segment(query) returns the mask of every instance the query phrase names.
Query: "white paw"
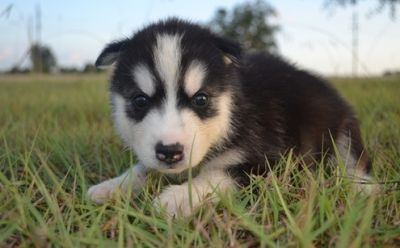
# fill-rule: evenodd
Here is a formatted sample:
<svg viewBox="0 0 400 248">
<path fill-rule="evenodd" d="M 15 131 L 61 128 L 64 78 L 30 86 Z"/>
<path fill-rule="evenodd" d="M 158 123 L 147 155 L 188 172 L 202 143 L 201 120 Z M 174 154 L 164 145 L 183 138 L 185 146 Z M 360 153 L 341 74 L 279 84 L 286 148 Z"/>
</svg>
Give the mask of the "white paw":
<svg viewBox="0 0 400 248">
<path fill-rule="evenodd" d="M 113 194 L 118 190 L 120 190 L 120 181 L 115 179 L 111 179 L 90 187 L 88 191 L 88 197 L 93 201 L 98 204 L 102 204 L 113 197 Z"/>
<path fill-rule="evenodd" d="M 353 188 L 354 191 L 360 193 L 367 195 L 370 195 L 378 193 L 383 191 L 383 188 L 373 180 L 372 180 L 369 176 L 367 180 L 362 180 L 365 182 L 359 183 L 354 183 Z"/>
<path fill-rule="evenodd" d="M 354 171 L 356 172 L 353 172 L 353 182 L 354 180 L 353 186 L 353 190 L 356 192 L 362 193 L 368 195 L 369 195 L 380 192 L 382 189 L 380 185 L 376 183 L 376 181 L 369 175 L 363 172 L 358 171 Z"/>
<path fill-rule="evenodd" d="M 192 204 L 193 206 L 191 207 L 189 199 L 189 192 L 188 187 L 185 183 L 184 185 L 172 185 L 167 188 L 154 200 L 153 205 L 158 209 L 164 209 L 169 216 L 171 217 L 184 216 L 188 216 L 192 213 L 192 207 L 194 208 L 199 204 L 199 199 L 196 193 L 192 190 Z"/>
</svg>

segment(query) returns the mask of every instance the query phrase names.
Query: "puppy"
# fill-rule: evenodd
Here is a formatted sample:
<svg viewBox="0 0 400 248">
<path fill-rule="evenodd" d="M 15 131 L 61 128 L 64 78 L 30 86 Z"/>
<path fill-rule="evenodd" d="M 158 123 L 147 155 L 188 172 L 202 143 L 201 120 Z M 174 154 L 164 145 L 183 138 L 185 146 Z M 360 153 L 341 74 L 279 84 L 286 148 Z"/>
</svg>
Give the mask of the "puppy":
<svg viewBox="0 0 400 248">
<path fill-rule="evenodd" d="M 347 175 L 367 178 L 372 166 L 362 144 L 358 123 L 352 110 L 334 89 L 318 78 L 294 67 L 276 56 L 261 52 L 253 53 L 244 53 L 238 44 L 215 34 L 206 28 L 179 19 L 169 19 L 146 27 L 129 38 L 108 44 L 96 60 L 96 66 L 114 66 L 110 89 L 113 115 L 116 128 L 126 145 L 136 153 L 138 162 L 132 169 L 120 176 L 91 187 L 87 193 L 95 203 L 102 203 L 108 200 L 116 190 L 139 192 L 146 181 L 146 172 L 153 170 L 168 174 L 186 174 L 189 168 L 198 170 L 189 187 L 187 182 L 165 188 L 154 203 L 163 207 L 169 215 L 188 215 L 207 197 L 214 197 L 216 190 L 223 192 L 234 189 L 249 182 L 249 175 L 265 175 L 269 170 L 268 164 L 272 166 L 287 152 L 291 149 L 308 163 L 319 161 L 325 156 L 336 158 L 335 149 L 347 168 Z M 189 188 L 192 195 L 189 203 Z"/>
</svg>

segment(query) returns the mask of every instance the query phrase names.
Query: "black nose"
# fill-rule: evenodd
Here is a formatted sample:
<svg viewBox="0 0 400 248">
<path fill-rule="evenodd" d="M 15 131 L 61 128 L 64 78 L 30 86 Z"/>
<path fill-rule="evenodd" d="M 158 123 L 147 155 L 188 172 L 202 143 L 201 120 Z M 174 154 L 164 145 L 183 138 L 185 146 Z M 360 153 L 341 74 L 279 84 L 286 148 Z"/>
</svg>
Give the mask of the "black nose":
<svg viewBox="0 0 400 248">
<path fill-rule="evenodd" d="M 181 161 L 183 158 L 183 150 L 184 150 L 183 146 L 178 143 L 171 145 L 164 145 L 160 143 L 158 143 L 155 148 L 156 154 L 157 159 L 168 164 L 172 164 Z"/>
</svg>

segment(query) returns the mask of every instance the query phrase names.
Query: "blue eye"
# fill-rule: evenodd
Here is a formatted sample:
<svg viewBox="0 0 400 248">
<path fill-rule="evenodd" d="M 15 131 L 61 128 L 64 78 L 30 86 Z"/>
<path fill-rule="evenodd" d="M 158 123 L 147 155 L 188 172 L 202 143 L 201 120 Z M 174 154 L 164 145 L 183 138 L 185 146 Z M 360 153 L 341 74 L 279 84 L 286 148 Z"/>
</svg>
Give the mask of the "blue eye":
<svg viewBox="0 0 400 248">
<path fill-rule="evenodd" d="M 138 95 L 140 96 L 136 96 L 133 100 L 133 102 L 134 106 L 140 109 L 146 108 L 149 104 L 150 102 L 148 97 L 143 95 Z"/>
<path fill-rule="evenodd" d="M 203 108 L 207 106 L 209 102 L 209 98 L 207 94 L 203 93 L 198 93 L 192 97 L 192 105 L 199 108 Z"/>
</svg>

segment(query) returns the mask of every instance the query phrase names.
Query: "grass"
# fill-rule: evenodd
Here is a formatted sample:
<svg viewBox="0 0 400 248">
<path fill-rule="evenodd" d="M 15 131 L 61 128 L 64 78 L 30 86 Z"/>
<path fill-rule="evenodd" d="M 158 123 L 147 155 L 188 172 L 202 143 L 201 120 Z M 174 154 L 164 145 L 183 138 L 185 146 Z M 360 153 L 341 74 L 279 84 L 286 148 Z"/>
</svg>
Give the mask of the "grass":
<svg viewBox="0 0 400 248">
<path fill-rule="evenodd" d="M 155 212 L 151 205 L 152 197 L 160 191 L 160 181 L 154 178 L 148 183 L 144 192 L 135 199 L 119 196 L 103 206 L 96 206 L 85 197 L 88 186 L 121 173 L 134 163 L 134 155 L 122 146 L 111 125 L 108 102 L 106 75 L 87 75 L 83 76 L 0 76 L 0 247 L 44 247 L 49 246 L 72 247 L 82 246 L 117 247 L 229 247 L 267 246 L 274 247 L 392 247 L 400 246 L 400 191 L 395 181 L 400 181 L 400 78 L 376 78 L 353 81 L 344 79 L 333 79 L 334 85 L 353 105 L 361 121 L 363 137 L 373 158 L 374 172 L 379 181 L 387 183 L 383 192 L 369 196 L 357 194 L 351 190 L 351 181 L 325 174 L 322 163 L 316 170 L 310 171 L 292 156 L 286 156 L 267 178 L 253 177 L 252 184 L 238 192 L 221 196 L 221 202 L 216 205 L 209 203 L 191 218 L 170 220 Z"/>
</svg>

